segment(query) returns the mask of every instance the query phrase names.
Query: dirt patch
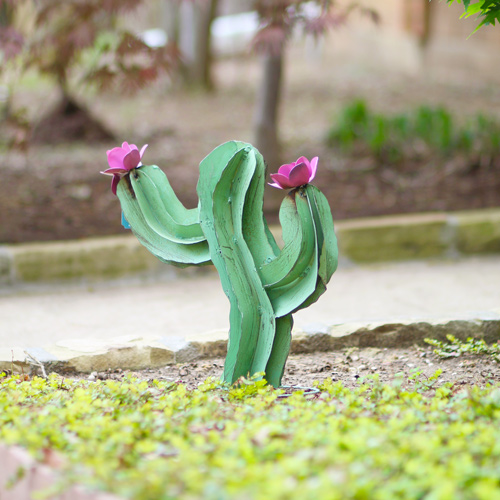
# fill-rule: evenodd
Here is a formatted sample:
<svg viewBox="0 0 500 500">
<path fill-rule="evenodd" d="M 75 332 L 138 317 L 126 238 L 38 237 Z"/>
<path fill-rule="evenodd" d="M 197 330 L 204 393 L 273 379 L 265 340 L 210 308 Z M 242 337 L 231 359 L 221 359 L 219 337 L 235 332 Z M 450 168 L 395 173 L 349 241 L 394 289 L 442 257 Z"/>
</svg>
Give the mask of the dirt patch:
<svg viewBox="0 0 500 500">
<path fill-rule="evenodd" d="M 40 144 L 62 144 L 74 141 L 80 141 L 85 140 L 91 145 L 97 143 L 108 142 L 115 139 L 112 133 L 109 131 L 84 108 L 71 98 L 64 98 L 50 113 L 42 118 L 40 122 L 36 124 L 32 136 L 30 140 L 33 145 Z"/>
<path fill-rule="evenodd" d="M 489 383 L 500 383 L 500 364 L 489 357 L 468 354 L 457 357 L 443 358 L 436 355 L 431 347 L 413 347 L 406 349 L 350 348 L 334 352 L 299 355 L 291 355 L 288 360 L 283 379 L 283 385 L 309 387 L 317 380 L 321 381 L 328 378 L 341 382 L 347 387 L 355 387 L 369 376 L 377 375 L 382 383 L 390 383 L 396 380 L 401 380 L 404 387 L 410 388 L 421 387 L 423 383 L 432 386 L 448 382 L 453 384 L 456 389 L 473 385 L 484 386 Z M 175 365 L 170 365 L 160 369 L 136 371 L 119 371 L 96 373 L 90 375 L 91 380 L 104 380 L 108 379 L 121 380 L 127 373 L 142 379 L 164 379 L 184 384 L 190 389 L 194 389 L 208 377 L 220 378 L 223 370 L 224 358 L 217 358 Z M 434 385 L 431 378 L 439 370 L 443 371 Z M 76 378 L 90 378 L 87 374 Z"/>
</svg>

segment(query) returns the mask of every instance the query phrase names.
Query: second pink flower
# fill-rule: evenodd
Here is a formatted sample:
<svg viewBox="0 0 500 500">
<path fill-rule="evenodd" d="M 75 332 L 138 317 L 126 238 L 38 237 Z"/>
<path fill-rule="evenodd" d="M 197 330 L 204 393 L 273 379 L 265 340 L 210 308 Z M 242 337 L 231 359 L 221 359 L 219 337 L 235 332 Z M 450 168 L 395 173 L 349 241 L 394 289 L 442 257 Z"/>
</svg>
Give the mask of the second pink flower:
<svg viewBox="0 0 500 500">
<path fill-rule="evenodd" d="M 278 173 L 269 175 L 274 182 L 268 185 L 281 189 L 289 189 L 301 186 L 309 183 L 315 178 L 318 161 L 318 157 L 314 157 L 310 162 L 306 157 L 302 156 L 292 163 L 283 165 L 278 169 Z"/>
</svg>

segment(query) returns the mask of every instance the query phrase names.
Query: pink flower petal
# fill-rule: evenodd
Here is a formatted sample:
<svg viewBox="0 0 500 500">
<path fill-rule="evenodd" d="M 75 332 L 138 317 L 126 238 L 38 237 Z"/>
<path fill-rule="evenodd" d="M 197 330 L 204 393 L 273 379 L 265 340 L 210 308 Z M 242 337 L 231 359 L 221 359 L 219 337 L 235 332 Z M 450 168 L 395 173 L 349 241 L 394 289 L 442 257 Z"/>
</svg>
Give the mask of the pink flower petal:
<svg viewBox="0 0 500 500">
<path fill-rule="evenodd" d="M 302 156 L 296 160 L 295 164 L 298 165 L 301 163 L 303 163 L 307 165 L 309 168 L 310 163 L 308 159 L 306 157 Z"/>
<path fill-rule="evenodd" d="M 276 183 L 281 186 L 282 189 L 286 189 L 289 188 L 294 187 L 290 182 L 289 178 L 286 176 L 279 173 L 275 173 L 277 174 L 271 174 L 270 176 L 272 180 Z"/>
<path fill-rule="evenodd" d="M 288 164 L 285 164 L 279 167 L 278 172 L 278 173 L 286 176 L 287 177 L 288 177 L 291 170 L 296 166 L 296 162 Z"/>
<path fill-rule="evenodd" d="M 117 174 L 115 174 L 112 179 L 111 185 L 111 189 L 114 195 L 118 194 L 117 193 L 117 187 L 120 180 L 121 179 L 119 175 Z"/>
<path fill-rule="evenodd" d="M 311 182 L 314 178 L 316 174 L 317 170 L 318 161 L 318 157 L 314 157 L 310 162 L 310 174 L 309 181 L 307 182 Z"/>
<path fill-rule="evenodd" d="M 304 163 L 300 163 L 295 167 L 291 170 L 289 177 L 289 182 L 293 187 L 297 187 L 308 183 L 309 181 L 310 173 L 308 165 Z"/>
<path fill-rule="evenodd" d="M 268 185 L 269 185 L 276 188 L 281 189 L 285 189 L 282 186 L 277 183 L 268 183 Z"/>
<path fill-rule="evenodd" d="M 123 164 L 126 169 L 129 170 L 133 169 L 133 168 L 137 167 L 140 162 L 141 157 L 139 151 L 136 149 L 131 149 L 125 156 L 123 160 Z"/>
<path fill-rule="evenodd" d="M 127 152 L 122 149 L 123 148 L 117 147 L 111 150 L 107 151 L 107 155 L 108 163 L 111 168 L 123 168 L 123 160 Z"/>
<path fill-rule="evenodd" d="M 140 152 L 140 156 L 142 160 L 142 157 L 145 151 L 148 146 L 148 144 L 146 144 L 141 148 Z"/>
<path fill-rule="evenodd" d="M 109 168 L 104 171 L 100 172 L 103 174 L 112 175 L 116 174 L 127 173 L 128 171 L 128 170 L 122 167 L 112 167 L 114 168 Z"/>
</svg>

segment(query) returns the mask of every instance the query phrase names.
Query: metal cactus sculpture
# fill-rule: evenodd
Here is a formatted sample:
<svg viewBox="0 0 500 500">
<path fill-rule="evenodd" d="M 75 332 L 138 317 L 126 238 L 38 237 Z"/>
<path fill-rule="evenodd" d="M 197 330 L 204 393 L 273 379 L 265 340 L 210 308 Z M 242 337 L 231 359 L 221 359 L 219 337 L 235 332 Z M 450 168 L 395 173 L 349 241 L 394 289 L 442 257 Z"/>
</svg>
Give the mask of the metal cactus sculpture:
<svg viewBox="0 0 500 500">
<path fill-rule="evenodd" d="M 230 327 L 228 349 L 223 376 L 224 381 L 232 383 L 240 377 L 264 372 L 266 380 L 275 387 L 280 385 L 291 342 L 292 313 L 315 302 L 324 291 L 337 266 L 337 245 L 330 208 L 324 195 L 309 183 L 315 175 L 318 159 L 308 160 L 303 157 L 294 163 L 281 166 L 277 174 L 271 174 L 274 187 L 291 190 L 282 203 L 279 215 L 283 233 L 284 247 L 280 250 L 263 217 L 263 202 L 266 168 L 263 158 L 252 145 L 240 142 L 228 142 L 216 148 L 201 163 L 197 191 L 199 198 L 198 209 L 186 209 L 175 195 L 164 173 L 156 166 L 143 166 L 140 162 L 146 146 L 140 151 L 135 145 L 125 144 L 108 152 L 109 169 L 104 172 L 113 175 L 112 188 L 119 198 L 125 219 L 141 243 L 160 260 L 178 266 L 214 264 L 219 273 L 224 291 L 230 302 Z"/>
</svg>

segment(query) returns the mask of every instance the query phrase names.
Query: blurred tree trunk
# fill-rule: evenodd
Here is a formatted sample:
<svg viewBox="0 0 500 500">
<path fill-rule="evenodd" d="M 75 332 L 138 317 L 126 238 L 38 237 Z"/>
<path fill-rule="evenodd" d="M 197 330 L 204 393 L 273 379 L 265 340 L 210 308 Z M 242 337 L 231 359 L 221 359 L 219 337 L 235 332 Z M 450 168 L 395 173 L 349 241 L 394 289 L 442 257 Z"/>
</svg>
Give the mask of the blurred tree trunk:
<svg viewBox="0 0 500 500">
<path fill-rule="evenodd" d="M 405 27 L 407 31 L 414 35 L 417 39 L 421 48 L 425 48 L 429 40 L 430 35 L 431 13 L 431 3 L 427 0 L 408 0 L 403 4 L 404 10 L 404 17 Z"/>
<path fill-rule="evenodd" d="M 281 165 L 281 150 L 278 132 L 278 120 L 279 106 L 281 95 L 283 67 L 283 52 L 278 55 L 269 53 L 262 55 L 263 74 L 257 98 L 255 113 L 255 144 L 257 148 L 262 154 L 270 169 L 273 171 Z"/>
<path fill-rule="evenodd" d="M 172 43 L 179 44 L 180 16 L 180 0 L 164 0 L 161 5 L 162 9 L 161 16 L 162 14 L 162 19 L 161 26 L 165 31 L 167 35 L 167 43 Z"/>
<path fill-rule="evenodd" d="M 0 1 L 0 27 L 7 27 L 11 25 L 13 12 L 12 7 L 5 2 L 4 1 Z"/>
<path fill-rule="evenodd" d="M 0 0 L 0 30 L 9 28 L 13 21 L 13 8 L 4 1 Z M 5 88 L 1 89 L 7 94 L 4 97 L 4 101 L 2 106 L 0 119 L 4 120 L 12 116 L 12 94 L 11 89 L 9 85 L 5 85 Z"/>
<path fill-rule="evenodd" d="M 216 13 L 218 0 L 206 0 L 202 1 L 183 1 L 180 5 L 180 20 L 179 45 L 183 59 L 183 71 L 185 82 L 189 85 L 207 90 L 212 90 L 214 86 L 211 69 L 212 58 L 211 45 L 211 25 Z"/>
</svg>

